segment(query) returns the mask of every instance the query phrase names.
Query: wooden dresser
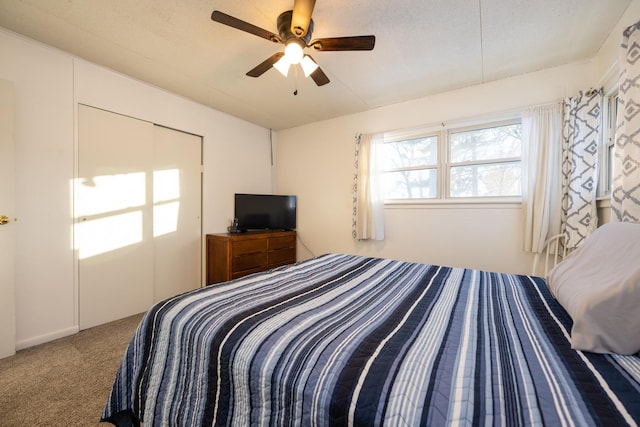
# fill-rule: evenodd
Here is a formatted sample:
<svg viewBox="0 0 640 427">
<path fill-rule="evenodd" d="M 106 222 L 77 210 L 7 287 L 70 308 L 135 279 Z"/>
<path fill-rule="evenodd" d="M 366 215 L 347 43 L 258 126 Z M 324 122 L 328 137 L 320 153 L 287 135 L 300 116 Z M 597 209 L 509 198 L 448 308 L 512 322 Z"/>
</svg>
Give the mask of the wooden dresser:
<svg viewBox="0 0 640 427">
<path fill-rule="evenodd" d="M 206 265 L 207 284 L 217 283 L 238 278 L 253 273 L 296 262 L 296 231 L 251 231 L 242 233 L 207 234 Z"/>
</svg>

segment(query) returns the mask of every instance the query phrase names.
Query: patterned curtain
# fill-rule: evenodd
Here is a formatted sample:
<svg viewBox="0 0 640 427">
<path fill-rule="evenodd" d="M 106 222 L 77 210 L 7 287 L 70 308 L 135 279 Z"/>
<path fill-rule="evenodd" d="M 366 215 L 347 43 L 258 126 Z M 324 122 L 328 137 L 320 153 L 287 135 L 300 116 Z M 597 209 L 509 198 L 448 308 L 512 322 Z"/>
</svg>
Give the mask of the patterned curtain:
<svg viewBox="0 0 640 427">
<path fill-rule="evenodd" d="M 614 169 L 614 180 L 611 197 L 612 219 L 619 221 L 640 222 L 640 22 L 624 30 L 619 61 L 620 73 L 618 94 L 619 98 L 619 104 L 616 137 Z"/>
<path fill-rule="evenodd" d="M 383 134 L 369 135 L 357 134 L 355 144 L 355 166 L 353 190 L 353 208 L 352 235 L 354 240 L 384 240 L 384 225 L 383 198 L 380 193 L 380 178 L 377 167 L 376 154 L 376 144 L 382 141 Z"/>
<path fill-rule="evenodd" d="M 597 226 L 596 195 L 597 178 L 598 150 L 600 135 L 600 119 L 602 107 L 602 90 L 593 89 L 584 93 L 580 92 L 577 97 L 564 99 L 564 108 L 562 154 L 562 223 L 561 230 L 566 236 L 566 247 L 570 249 L 578 247 Z"/>
</svg>

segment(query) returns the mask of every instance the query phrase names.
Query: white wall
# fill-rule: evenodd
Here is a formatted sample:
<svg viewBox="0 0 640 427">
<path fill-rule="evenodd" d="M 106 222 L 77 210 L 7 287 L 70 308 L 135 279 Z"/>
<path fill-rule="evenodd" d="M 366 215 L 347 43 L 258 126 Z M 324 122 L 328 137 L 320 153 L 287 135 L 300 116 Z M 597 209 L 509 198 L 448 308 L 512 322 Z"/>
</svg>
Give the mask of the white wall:
<svg viewBox="0 0 640 427">
<path fill-rule="evenodd" d="M 281 131 L 276 134 L 277 152 L 274 187 L 276 192 L 298 194 L 299 220 L 298 232 L 304 244 L 316 255 L 327 252 L 340 252 L 364 254 L 444 265 L 471 267 L 494 271 L 530 273 L 532 256 L 522 250 L 524 213 L 520 204 L 486 205 L 447 204 L 422 206 L 394 206 L 385 208 L 386 238 L 383 242 L 354 242 L 351 237 L 352 201 L 352 185 L 354 169 L 354 137 L 357 132 L 370 133 L 422 126 L 520 110 L 526 107 L 557 101 L 588 88 L 599 80 L 597 62 L 593 60 L 542 71 L 436 95 L 335 119 Z M 299 259 L 311 256 L 302 246 L 299 251 Z"/>
<path fill-rule="evenodd" d="M 640 20 L 640 0 L 633 0 L 628 7 L 624 14 L 609 35 L 607 39 L 603 44 L 596 58 L 598 65 L 598 74 L 602 77 L 601 84 L 606 84 L 613 79 L 614 81 L 618 76 L 618 71 L 617 64 L 620 53 L 620 46 L 622 39 L 622 33 L 628 27 L 634 24 Z"/>
<path fill-rule="evenodd" d="M 17 348 L 22 348 L 76 332 L 78 328 L 77 313 L 77 278 L 72 236 L 73 224 L 73 207 L 72 182 L 76 170 L 77 130 L 77 103 L 83 103 L 203 136 L 204 145 L 203 220 L 204 233 L 223 232 L 233 214 L 233 192 L 271 192 L 271 176 L 269 130 L 236 118 L 79 59 L 67 54 L 0 28 L 0 78 L 14 82 L 16 98 L 15 108 L 17 245 L 16 250 L 16 331 Z"/>
</svg>

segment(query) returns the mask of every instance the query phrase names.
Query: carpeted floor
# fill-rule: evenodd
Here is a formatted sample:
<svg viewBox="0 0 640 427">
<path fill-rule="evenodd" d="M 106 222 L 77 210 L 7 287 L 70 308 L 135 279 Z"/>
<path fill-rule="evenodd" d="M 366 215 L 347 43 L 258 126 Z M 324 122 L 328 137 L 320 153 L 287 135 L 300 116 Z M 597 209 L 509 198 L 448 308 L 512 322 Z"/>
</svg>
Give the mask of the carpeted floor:
<svg viewBox="0 0 640 427">
<path fill-rule="evenodd" d="M 44 344 L 19 351 L 16 355 L 0 360 L 0 426 L 110 426 L 98 422 L 109 394 L 118 366 L 130 339 L 142 316 L 141 314 L 85 330 L 77 334 Z"/>
</svg>

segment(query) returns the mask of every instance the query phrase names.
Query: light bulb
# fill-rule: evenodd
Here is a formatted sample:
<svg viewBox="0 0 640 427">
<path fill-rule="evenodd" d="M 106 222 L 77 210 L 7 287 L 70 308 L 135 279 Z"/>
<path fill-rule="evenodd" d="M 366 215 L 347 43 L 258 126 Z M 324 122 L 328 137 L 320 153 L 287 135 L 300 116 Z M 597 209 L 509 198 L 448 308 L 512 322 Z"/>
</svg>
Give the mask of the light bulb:
<svg viewBox="0 0 640 427">
<path fill-rule="evenodd" d="M 289 69 L 291 64 L 289 60 L 285 54 L 284 56 L 283 56 L 275 63 L 274 63 L 273 67 L 277 69 L 283 76 L 287 77 Z"/>
<path fill-rule="evenodd" d="M 303 70 L 305 77 L 309 77 L 318 67 L 318 65 L 310 56 L 306 55 L 305 55 L 301 61 L 300 64 Z"/>
<path fill-rule="evenodd" d="M 297 41 L 293 40 L 286 45 L 285 51 L 285 55 L 288 59 L 290 64 L 298 64 L 302 60 L 303 56 L 303 49 Z"/>
</svg>

